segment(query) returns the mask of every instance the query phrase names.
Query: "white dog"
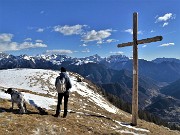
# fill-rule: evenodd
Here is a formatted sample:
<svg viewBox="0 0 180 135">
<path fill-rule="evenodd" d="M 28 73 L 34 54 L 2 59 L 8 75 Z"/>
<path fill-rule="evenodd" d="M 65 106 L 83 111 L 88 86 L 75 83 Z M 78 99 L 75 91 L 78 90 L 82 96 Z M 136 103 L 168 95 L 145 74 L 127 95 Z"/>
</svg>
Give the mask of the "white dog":
<svg viewBox="0 0 180 135">
<path fill-rule="evenodd" d="M 12 89 L 13 88 L 8 88 L 8 90 L 4 92 L 10 94 L 11 96 L 12 108 L 13 110 L 14 104 L 15 103 L 16 103 L 19 109 L 21 114 L 27 113 L 25 112 L 27 111 L 26 106 L 25 99 L 23 97 L 22 93 L 21 93 L 17 91 Z"/>
</svg>

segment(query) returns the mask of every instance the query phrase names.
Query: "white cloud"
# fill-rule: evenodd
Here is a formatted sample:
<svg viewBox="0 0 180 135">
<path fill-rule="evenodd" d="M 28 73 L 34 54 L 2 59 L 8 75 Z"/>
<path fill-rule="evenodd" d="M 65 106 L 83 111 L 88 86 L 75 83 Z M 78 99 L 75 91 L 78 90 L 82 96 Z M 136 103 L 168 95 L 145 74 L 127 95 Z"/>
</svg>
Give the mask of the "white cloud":
<svg viewBox="0 0 180 135">
<path fill-rule="evenodd" d="M 88 45 L 86 44 L 81 44 L 83 45 L 79 45 L 85 47 Z"/>
<path fill-rule="evenodd" d="M 166 21 L 163 25 L 164 28 L 166 26 L 170 23 L 167 22 Z"/>
<path fill-rule="evenodd" d="M 126 32 L 132 34 L 133 34 L 133 30 L 132 29 L 128 29 L 123 32 Z"/>
<path fill-rule="evenodd" d="M 99 43 L 102 43 L 102 40 L 110 36 L 112 31 L 114 30 L 108 29 L 105 30 L 102 30 L 98 31 L 92 30 L 83 35 L 82 38 L 83 38 L 82 41 L 87 42 L 95 41 L 99 41 Z"/>
<path fill-rule="evenodd" d="M 152 33 L 156 31 L 152 30 L 150 32 Z"/>
<path fill-rule="evenodd" d="M 40 43 L 44 42 L 41 40 L 36 40 L 36 42 Z"/>
<path fill-rule="evenodd" d="M 37 43 L 28 42 L 24 42 L 20 44 L 17 44 L 16 48 L 18 49 L 16 50 L 19 50 L 31 48 L 40 48 L 47 47 L 47 45 L 42 43 L 39 43 L 35 42 Z"/>
<path fill-rule="evenodd" d="M 142 31 L 138 31 L 138 34 L 143 34 L 143 32 Z"/>
<path fill-rule="evenodd" d="M 32 39 L 31 38 L 27 38 L 23 41 L 32 41 Z"/>
<path fill-rule="evenodd" d="M 99 40 L 98 42 L 97 40 L 97 44 L 103 44 L 105 42 L 103 40 Z"/>
<path fill-rule="evenodd" d="M 28 38 L 28 40 L 26 39 L 27 40 L 22 43 L 13 42 L 12 40 L 13 34 L 2 33 L 4 34 L 0 34 L 0 51 L 15 51 L 25 49 L 32 48 L 47 47 L 47 45 L 45 44 L 39 43 L 35 42 L 37 43 L 28 42 L 29 39 L 29 42 L 31 38 Z"/>
<path fill-rule="evenodd" d="M 13 34 L 5 33 L 1 34 L 0 35 L 0 42 L 7 42 L 11 41 L 12 37 L 13 39 Z"/>
<path fill-rule="evenodd" d="M 81 52 L 85 53 L 89 53 L 90 51 L 90 50 L 86 48 L 86 49 Z"/>
<path fill-rule="evenodd" d="M 168 43 L 160 45 L 160 47 L 163 47 L 172 46 L 176 45 L 173 43 Z"/>
<path fill-rule="evenodd" d="M 111 52 L 113 51 L 109 52 L 112 54 L 121 55 L 125 52 L 118 51 L 116 52 Z"/>
<path fill-rule="evenodd" d="M 117 42 L 119 40 L 113 39 L 107 39 L 106 42 L 109 43 L 113 42 Z"/>
<path fill-rule="evenodd" d="M 157 15 L 155 23 L 162 22 L 163 22 L 162 28 L 163 27 L 164 27 L 168 25 L 170 20 L 177 18 L 176 17 L 176 15 L 171 13 L 167 13 L 163 16 L 158 17 Z"/>
<path fill-rule="evenodd" d="M 163 22 L 167 21 L 173 17 L 173 14 L 172 13 L 168 13 L 163 16 L 157 18 L 156 22 L 162 22 L 163 20 Z"/>
<path fill-rule="evenodd" d="M 45 44 L 39 43 L 25 42 L 21 43 L 13 42 L 8 42 L 4 43 L 0 43 L 0 51 L 14 51 L 26 49 L 33 48 L 40 48 L 47 47 L 47 45 Z"/>
<path fill-rule="evenodd" d="M 113 39 L 108 39 L 106 40 L 101 40 L 97 41 L 97 44 L 109 43 L 116 42 L 119 40 Z"/>
<path fill-rule="evenodd" d="M 148 47 L 147 46 L 147 45 L 143 45 L 142 48 Z"/>
<path fill-rule="evenodd" d="M 123 31 L 131 34 L 133 34 L 133 29 L 128 29 Z M 138 34 L 143 34 L 143 32 L 142 31 L 138 31 Z"/>
<path fill-rule="evenodd" d="M 70 50 L 61 49 L 59 50 L 46 50 L 45 54 L 70 54 L 74 52 Z"/>
<path fill-rule="evenodd" d="M 63 26 L 57 25 L 59 26 L 54 26 L 54 31 L 57 32 L 61 33 L 65 35 L 75 35 L 73 34 L 78 35 L 83 33 L 83 29 L 81 28 L 88 26 L 86 25 L 78 25 L 80 24 L 72 26 L 67 25 Z"/>
<path fill-rule="evenodd" d="M 43 28 L 39 28 L 38 27 L 37 32 L 43 32 L 45 30 Z"/>
</svg>

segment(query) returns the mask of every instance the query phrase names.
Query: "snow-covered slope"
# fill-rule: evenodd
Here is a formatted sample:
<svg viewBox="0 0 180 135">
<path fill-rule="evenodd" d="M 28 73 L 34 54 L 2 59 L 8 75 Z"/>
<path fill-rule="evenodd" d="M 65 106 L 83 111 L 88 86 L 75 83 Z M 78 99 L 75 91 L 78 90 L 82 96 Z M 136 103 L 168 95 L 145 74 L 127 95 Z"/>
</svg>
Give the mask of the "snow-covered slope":
<svg viewBox="0 0 180 135">
<path fill-rule="evenodd" d="M 52 74 L 52 72 L 47 70 L 35 69 L 10 69 L 8 70 L 0 70 L 0 85 L 3 87 L 8 87 L 24 89 L 29 90 L 40 93 L 48 93 L 50 89 L 50 87 L 46 85 L 44 81 L 50 81 L 50 85 L 54 83 L 55 79 L 55 75 L 56 76 L 59 74 L 55 72 Z"/>
<path fill-rule="evenodd" d="M 49 94 L 53 96 L 57 94 L 54 87 L 55 79 L 59 74 L 59 72 L 57 71 L 48 70 L 36 69 L 10 69 L 8 70 L 0 70 L 0 86 L 6 88 L 10 87 L 18 89 L 22 89 L 38 93 L 45 94 Z M 88 100 L 94 102 L 99 106 L 111 112 L 116 113 L 117 109 L 113 106 L 107 103 L 105 99 L 100 95 L 87 87 L 87 83 L 84 82 L 78 83 L 76 78 L 74 76 L 70 76 L 71 81 L 73 86 L 70 91 L 73 92 L 77 91 L 76 92 L 82 96 L 88 98 Z M 36 103 L 37 105 L 41 106 L 49 104 L 49 106 L 56 104 L 54 100 L 56 99 L 52 99 L 52 101 L 48 98 L 42 97 L 24 92 L 25 99 L 28 101 L 33 99 Z M 6 95 L 1 93 L 3 97 L 7 97 L 7 93 Z M 48 103 L 44 104 L 44 101 Z M 43 104 L 40 103 L 43 101 Z M 49 109 L 49 107 L 45 108 Z"/>
</svg>

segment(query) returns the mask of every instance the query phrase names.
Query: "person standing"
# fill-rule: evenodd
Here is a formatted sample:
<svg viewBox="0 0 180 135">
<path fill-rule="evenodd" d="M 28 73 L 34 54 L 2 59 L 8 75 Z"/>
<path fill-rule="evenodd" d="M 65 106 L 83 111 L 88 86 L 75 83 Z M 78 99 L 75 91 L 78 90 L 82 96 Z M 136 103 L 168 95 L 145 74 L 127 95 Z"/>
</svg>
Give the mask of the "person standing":
<svg viewBox="0 0 180 135">
<path fill-rule="evenodd" d="M 62 104 L 62 99 L 64 96 L 64 112 L 63 117 L 64 119 L 67 115 L 68 103 L 69 94 L 69 90 L 72 86 L 70 79 L 67 74 L 66 71 L 67 70 L 63 67 L 61 67 L 61 71 L 60 75 L 56 78 L 55 84 L 57 92 L 58 92 L 58 101 L 57 103 L 56 114 L 52 116 L 57 117 L 58 117 L 60 113 L 61 109 L 60 105 Z"/>
</svg>

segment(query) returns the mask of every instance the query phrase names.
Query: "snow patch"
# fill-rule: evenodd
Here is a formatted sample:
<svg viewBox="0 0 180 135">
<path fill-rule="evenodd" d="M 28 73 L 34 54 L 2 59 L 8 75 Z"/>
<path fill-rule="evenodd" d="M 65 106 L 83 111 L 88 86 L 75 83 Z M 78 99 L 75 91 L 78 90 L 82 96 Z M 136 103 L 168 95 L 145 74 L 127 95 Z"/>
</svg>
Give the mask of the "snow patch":
<svg viewBox="0 0 180 135">
<path fill-rule="evenodd" d="M 50 98 L 42 96 L 31 94 L 23 92 L 21 93 L 23 94 L 26 101 L 30 104 L 34 106 L 36 106 L 50 110 L 52 105 L 57 105 L 57 99 Z"/>
</svg>

